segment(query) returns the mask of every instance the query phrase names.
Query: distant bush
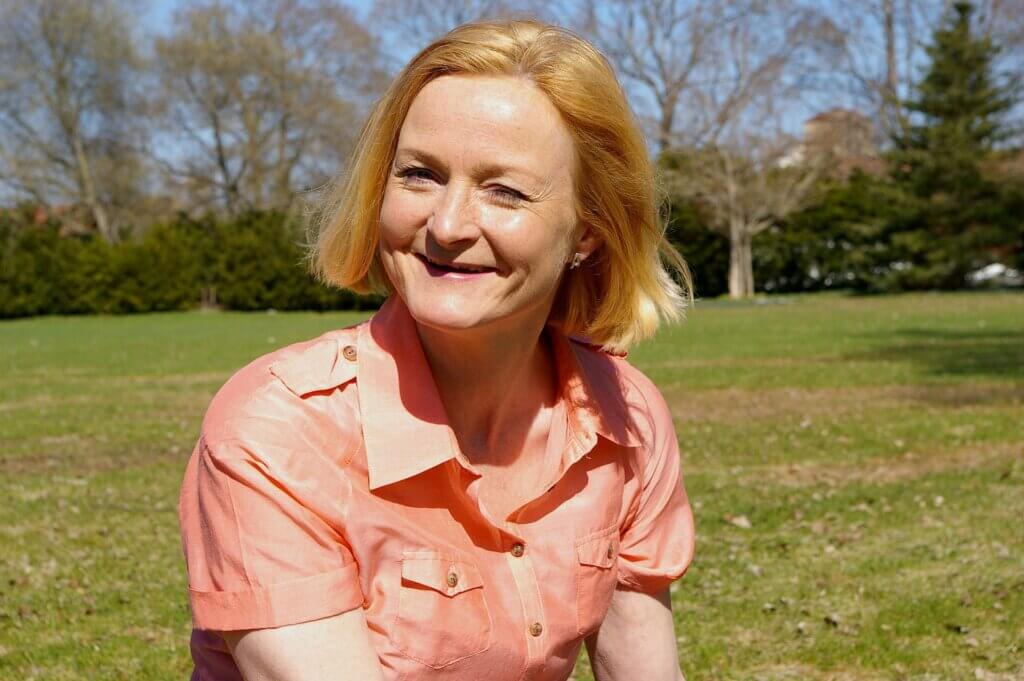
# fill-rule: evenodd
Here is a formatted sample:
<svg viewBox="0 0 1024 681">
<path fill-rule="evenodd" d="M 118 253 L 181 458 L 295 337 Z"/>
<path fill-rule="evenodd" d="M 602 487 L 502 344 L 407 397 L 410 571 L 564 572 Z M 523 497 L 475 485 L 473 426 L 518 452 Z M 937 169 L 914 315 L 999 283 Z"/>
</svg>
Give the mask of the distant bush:
<svg viewBox="0 0 1024 681">
<path fill-rule="evenodd" d="M 716 297 L 728 291 L 729 240 L 724 236 L 707 228 L 706 219 L 694 203 L 686 200 L 674 200 L 669 205 L 667 239 L 685 259 L 693 278 L 695 296 L 699 299 Z"/>
<path fill-rule="evenodd" d="M 142 237 L 112 245 L 93 235 L 61 237 L 57 223 L 34 225 L 10 215 L 0 216 L 0 317 L 8 318 L 47 314 L 126 313 L 191 309 L 207 303 L 234 310 L 316 310 L 372 308 L 380 303 L 380 298 L 327 288 L 313 280 L 303 263 L 302 231 L 279 213 L 252 212 L 231 221 L 210 216 L 198 219 L 181 216 L 150 228 Z"/>
<path fill-rule="evenodd" d="M 756 290 L 771 293 L 786 293 L 842 289 L 868 293 L 881 293 L 942 287 L 935 273 L 951 261 L 949 240 L 918 227 L 920 209 L 916 200 L 887 178 L 854 172 L 847 180 L 823 179 L 814 200 L 753 238 L 753 266 Z M 989 201 L 981 201 L 970 210 L 984 218 L 973 228 L 974 242 L 962 235 L 957 242 L 964 252 L 957 259 L 968 262 L 967 270 L 996 262 L 1024 270 L 1024 184 L 1008 179 L 993 184 L 996 192 Z M 728 291 L 729 239 L 712 231 L 700 209 L 688 199 L 676 197 L 670 205 L 668 238 L 686 259 L 694 275 L 696 292 L 701 297 L 714 297 Z M 946 282 L 950 288 L 967 288 L 970 283 L 961 277 Z"/>
<path fill-rule="evenodd" d="M 887 222 L 901 196 L 885 180 L 856 171 L 847 181 L 827 180 L 822 183 L 817 199 L 754 239 L 754 272 L 758 288 L 771 292 L 790 292 L 849 289 L 867 292 L 884 290 L 882 276 L 892 260 L 892 248 L 884 239 Z"/>
</svg>

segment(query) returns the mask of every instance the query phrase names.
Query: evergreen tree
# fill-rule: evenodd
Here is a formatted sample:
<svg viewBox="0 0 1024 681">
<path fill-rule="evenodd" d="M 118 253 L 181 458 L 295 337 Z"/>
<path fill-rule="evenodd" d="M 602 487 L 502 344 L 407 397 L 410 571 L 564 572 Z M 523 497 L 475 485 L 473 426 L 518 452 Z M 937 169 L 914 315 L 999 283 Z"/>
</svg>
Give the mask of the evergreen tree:
<svg viewBox="0 0 1024 681">
<path fill-rule="evenodd" d="M 997 144 L 1009 135 L 1004 115 L 1014 106 L 1015 86 L 995 76 L 993 63 L 999 49 L 989 38 L 975 35 L 972 24 L 973 5 L 969 2 L 956 2 L 934 34 L 927 52 L 931 62 L 923 79 L 917 85 L 914 97 L 905 103 L 909 121 L 895 141 L 891 170 L 894 183 L 903 190 L 905 200 L 895 202 L 888 232 L 893 259 L 910 265 L 890 269 L 889 288 L 958 288 L 964 286 L 966 273 L 992 260 L 992 253 L 1012 241 L 1021 221 L 1006 212 L 1003 189 L 998 182 L 986 176 L 984 166 Z"/>
</svg>

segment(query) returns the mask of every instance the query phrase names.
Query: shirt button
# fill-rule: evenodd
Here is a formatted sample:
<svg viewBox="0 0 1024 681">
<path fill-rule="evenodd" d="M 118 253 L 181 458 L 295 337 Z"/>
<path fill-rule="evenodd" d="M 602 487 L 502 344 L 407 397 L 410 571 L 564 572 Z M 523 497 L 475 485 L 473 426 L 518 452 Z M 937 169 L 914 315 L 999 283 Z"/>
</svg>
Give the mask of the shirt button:
<svg viewBox="0 0 1024 681">
<path fill-rule="evenodd" d="M 519 557 L 523 556 L 525 548 L 522 543 L 516 542 L 511 548 L 511 552 L 514 557 Z"/>
<path fill-rule="evenodd" d="M 543 631 L 543 628 L 540 622 L 534 622 L 530 627 L 529 631 L 532 636 L 537 637 L 541 635 Z"/>
<path fill-rule="evenodd" d="M 447 584 L 451 587 L 455 587 L 458 582 L 458 575 L 453 572 L 448 574 L 447 579 Z"/>
<path fill-rule="evenodd" d="M 357 350 L 355 346 L 351 345 L 347 345 L 342 349 L 342 353 L 345 359 L 351 361 L 355 361 L 357 358 Z"/>
</svg>

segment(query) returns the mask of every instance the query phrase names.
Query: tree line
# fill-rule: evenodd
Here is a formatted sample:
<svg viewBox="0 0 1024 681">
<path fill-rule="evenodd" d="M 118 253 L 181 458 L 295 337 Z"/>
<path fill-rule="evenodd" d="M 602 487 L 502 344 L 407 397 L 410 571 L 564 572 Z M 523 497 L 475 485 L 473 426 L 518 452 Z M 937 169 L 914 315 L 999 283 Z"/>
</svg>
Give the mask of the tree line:
<svg viewBox="0 0 1024 681">
<path fill-rule="evenodd" d="M 1024 151 L 1019 144 L 1020 127 L 1012 117 L 1021 106 L 1021 69 L 1000 72 L 997 65 L 1004 46 L 977 28 L 976 9 L 970 2 L 953 2 L 926 44 L 923 72 L 904 98 L 896 97 L 889 78 L 881 91 L 888 146 L 867 156 L 850 149 L 851 141 L 834 139 L 849 134 L 850 123 L 839 118 L 820 138 L 807 140 L 785 164 L 777 154 L 768 162 L 751 151 L 758 148 L 755 138 L 745 148 L 710 146 L 661 152 L 660 163 L 675 184 L 673 209 L 690 229 L 672 235 L 683 253 L 705 226 L 723 236 L 719 249 L 729 248 L 728 290 L 752 293 L 756 265 L 764 272 L 756 278 L 765 290 L 784 291 L 845 288 L 868 292 L 963 288 L 970 284 L 970 275 L 987 265 L 998 264 L 1024 272 Z M 723 274 L 708 271 L 704 280 L 721 283 Z M 762 234 L 756 253 L 752 248 L 753 235 Z"/>
<path fill-rule="evenodd" d="M 1024 13 L 1016 3 L 852 0 L 828 9 L 795 0 L 742 0 L 710 3 L 693 0 L 565 0 L 532 5 L 491 0 L 377 0 L 367 21 L 332 0 L 184 1 L 167 26 L 148 34 L 121 0 L 10 0 L 0 11 L 0 203 L 7 205 L 0 219 L 0 315 L 181 308 L 214 303 L 234 308 L 323 309 L 368 304 L 365 300 L 320 289 L 303 272 L 300 220 L 335 173 L 342 172 L 363 116 L 409 52 L 460 22 L 483 17 L 535 15 L 573 28 L 599 46 L 616 68 L 649 139 L 665 190 L 669 237 L 693 266 L 700 296 L 843 288 L 871 291 L 964 287 L 971 271 L 995 261 L 1021 269 L 1024 171 L 1019 122 Z M 826 108 L 853 118 L 829 124 L 842 135 L 863 120 L 867 150 L 791 132 L 794 117 Z M 197 275 L 196 286 L 163 281 L 160 262 Z M 281 283 L 258 279 L 246 294 L 241 274 L 263 264 Z M 78 268 L 75 301 L 48 293 Z M 257 260 L 249 265 L 225 257 L 227 244 Z"/>
<path fill-rule="evenodd" d="M 360 296 L 351 292 L 327 288 L 312 280 L 301 264 L 305 254 L 300 226 L 279 211 L 251 211 L 229 218 L 209 213 L 198 219 L 183 215 L 153 226 L 138 237 L 111 243 L 99 238 L 68 238 L 61 235 L 59 223 L 52 221 L 31 229 L 20 228 L 18 215 L 0 218 L 0 238 L 9 244 L 4 253 L 0 275 L 0 317 L 20 317 L 47 314 L 109 314 L 185 310 L 201 305 L 236 310 L 327 310 L 375 308 L 383 301 L 377 296 Z"/>
</svg>

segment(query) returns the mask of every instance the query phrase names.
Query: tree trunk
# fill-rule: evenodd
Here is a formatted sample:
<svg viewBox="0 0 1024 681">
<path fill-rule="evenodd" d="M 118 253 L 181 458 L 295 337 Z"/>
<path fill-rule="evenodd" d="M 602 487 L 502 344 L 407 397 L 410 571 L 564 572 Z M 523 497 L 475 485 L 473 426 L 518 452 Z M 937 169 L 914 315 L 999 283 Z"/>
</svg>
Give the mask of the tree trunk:
<svg viewBox="0 0 1024 681">
<path fill-rule="evenodd" d="M 659 99 L 660 111 L 658 137 L 659 151 L 663 152 L 673 148 L 673 143 L 674 121 L 676 108 L 678 101 L 678 95 L 669 93 Z"/>
<path fill-rule="evenodd" d="M 886 75 L 886 95 L 890 98 L 890 102 L 894 102 L 898 91 L 898 79 L 896 57 L 896 41 L 894 0 L 884 0 L 883 5 L 885 33 Z"/>
<path fill-rule="evenodd" d="M 106 211 L 97 195 L 88 158 L 80 138 L 76 134 L 72 141 L 77 164 L 82 196 L 93 217 L 98 231 L 103 239 L 112 244 L 116 239 L 112 231 Z"/>
<path fill-rule="evenodd" d="M 749 232 L 741 227 L 734 227 L 730 232 L 729 298 L 738 299 L 744 298 L 754 295 L 754 285 L 752 267 L 752 238 Z"/>
<path fill-rule="evenodd" d="M 292 165 L 287 145 L 289 129 L 289 123 L 288 116 L 284 115 L 280 119 L 278 126 L 277 151 L 275 174 L 275 182 L 272 200 L 275 207 L 287 210 L 290 205 L 292 196 L 291 175 Z"/>
</svg>

